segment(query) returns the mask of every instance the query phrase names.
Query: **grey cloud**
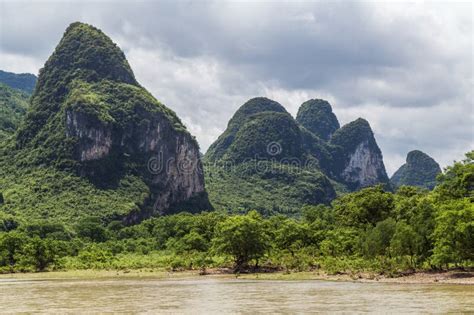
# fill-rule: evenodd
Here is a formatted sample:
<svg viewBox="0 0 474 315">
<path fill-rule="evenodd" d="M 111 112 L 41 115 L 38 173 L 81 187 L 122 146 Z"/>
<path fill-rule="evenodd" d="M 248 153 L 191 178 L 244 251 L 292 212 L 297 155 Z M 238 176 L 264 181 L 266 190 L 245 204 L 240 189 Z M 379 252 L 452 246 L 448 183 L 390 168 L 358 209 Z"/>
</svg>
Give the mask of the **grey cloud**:
<svg viewBox="0 0 474 315">
<path fill-rule="evenodd" d="M 26 2 L 0 0 L 0 69 L 21 69 L 26 59 L 35 61 L 39 69 L 54 48 L 68 24 L 78 20 L 96 25 L 113 38 L 124 50 L 140 82 L 162 101 L 177 112 L 197 136 L 203 150 L 225 129 L 228 120 L 236 109 L 249 98 L 258 95 L 273 96 L 293 113 L 304 98 L 328 97 L 343 122 L 365 115 L 374 127 L 388 165 L 394 165 L 413 147 L 428 151 L 444 165 L 473 147 L 472 50 L 472 3 L 382 4 L 364 2 L 265 2 L 243 3 L 215 1 L 142 1 L 138 2 L 114 1 L 69 2 L 47 1 Z M 396 128 L 407 129 L 396 133 Z"/>
</svg>

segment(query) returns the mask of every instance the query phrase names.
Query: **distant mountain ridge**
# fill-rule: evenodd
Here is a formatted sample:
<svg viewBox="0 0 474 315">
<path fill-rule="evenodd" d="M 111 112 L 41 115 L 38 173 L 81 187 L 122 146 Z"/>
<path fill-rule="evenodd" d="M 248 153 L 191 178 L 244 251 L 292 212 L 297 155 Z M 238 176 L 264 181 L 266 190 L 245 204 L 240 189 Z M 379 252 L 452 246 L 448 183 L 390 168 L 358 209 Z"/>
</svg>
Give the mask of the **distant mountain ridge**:
<svg viewBox="0 0 474 315">
<path fill-rule="evenodd" d="M 12 88 L 21 90 L 29 94 L 32 94 L 36 84 L 37 78 L 34 74 L 27 73 L 15 74 L 17 73 L 7 72 L 0 69 L 0 82 Z"/>
</svg>

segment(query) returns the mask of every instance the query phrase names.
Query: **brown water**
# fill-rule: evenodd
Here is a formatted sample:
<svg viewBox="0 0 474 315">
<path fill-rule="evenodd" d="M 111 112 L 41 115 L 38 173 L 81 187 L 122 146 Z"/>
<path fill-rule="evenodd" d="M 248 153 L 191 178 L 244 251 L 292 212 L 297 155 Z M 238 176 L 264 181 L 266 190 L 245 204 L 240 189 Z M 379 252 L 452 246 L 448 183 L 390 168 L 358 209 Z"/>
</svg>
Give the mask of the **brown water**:
<svg viewBox="0 0 474 315">
<path fill-rule="evenodd" d="M 98 312 L 161 313 L 212 314 L 235 313 L 289 313 L 340 312 L 407 313 L 409 312 L 422 313 L 474 312 L 474 287 L 459 285 L 430 285 L 334 282 L 324 281 L 249 281 L 245 280 L 204 278 L 187 280 L 120 279 L 106 280 L 14 280 L 4 279 L 0 280 L 0 312 L 7 313 L 25 312 L 30 313 L 48 312 L 57 314 L 68 312 L 83 313 Z"/>
</svg>

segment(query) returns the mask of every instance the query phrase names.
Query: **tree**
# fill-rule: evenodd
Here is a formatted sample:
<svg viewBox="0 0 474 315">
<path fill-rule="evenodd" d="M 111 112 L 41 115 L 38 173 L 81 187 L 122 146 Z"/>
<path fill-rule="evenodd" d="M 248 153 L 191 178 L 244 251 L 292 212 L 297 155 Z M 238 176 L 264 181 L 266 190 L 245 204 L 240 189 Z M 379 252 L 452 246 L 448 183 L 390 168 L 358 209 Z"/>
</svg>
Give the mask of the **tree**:
<svg viewBox="0 0 474 315">
<path fill-rule="evenodd" d="M 375 227 L 367 231 L 362 245 L 364 254 L 368 257 L 372 257 L 385 255 L 389 253 L 390 242 L 395 232 L 396 227 L 396 223 L 393 218 L 389 218 L 385 220 L 378 222 Z"/>
<path fill-rule="evenodd" d="M 433 262 L 438 265 L 447 265 L 450 263 L 458 264 L 464 261 L 474 261 L 474 204 L 470 202 L 468 198 L 459 200 L 453 200 L 448 203 L 441 205 L 438 210 L 436 218 L 436 224 L 434 232 L 435 246 L 433 252 Z"/>
<path fill-rule="evenodd" d="M 378 186 L 366 188 L 356 192 L 345 195 L 334 201 L 333 206 L 335 213 L 336 221 L 341 225 L 345 226 L 362 227 L 368 224 L 375 226 L 376 223 L 385 219 L 390 215 L 394 207 L 394 198 L 392 193 L 384 191 L 382 185 L 378 185 Z"/>
<path fill-rule="evenodd" d="M 106 229 L 101 225 L 100 219 L 93 217 L 89 217 L 80 221 L 76 226 L 76 231 L 78 236 L 97 242 L 101 242 L 105 241 L 107 237 L 106 234 Z"/>
<path fill-rule="evenodd" d="M 9 266 L 12 270 L 16 262 L 18 253 L 21 251 L 27 237 L 22 233 L 15 231 L 10 231 L 12 232 L 0 234 L 0 266 Z"/>
<path fill-rule="evenodd" d="M 353 228 L 341 227 L 328 231 L 325 239 L 321 242 L 320 247 L 321 253 L 325 256 L 331 256 L 335 257 L 352 255 L 353 254 L 360 236 L 357 230 Z"/>
<path fill-rule="evenodd" d="M 265 253 L 269 246 L 269 238 L 263 221 L 260 215 L 255 211 L 251 211 L 246 215 L 229 217 L 218 225 L 216 231 L 216 235 L 213 241 L 213 246 L 216 251 L 221 254 L 231 255 L 234 259 L 235 265 L 235 270 L 239 271 L 248 264 L 250 260 L 255 259 L 256 263 L 256 267 L 258 267 L 258 261 Z"/>
<path fill-rule="evenodd" d="M 49 239 L 42 239 L 37 236 L 29 239 L 23 248 L 19 256 L 18 263 L 22 268 L 26 268 L 33 267 L 35 271 L 44 271 L 47 267 L 56 262 L 58 257 L 56 253 L 60 248 L 53 240 Z"/>
<path fill-rule="evenodd" d="M 308 226 L 304 223 L 298 222 L 292 219 L 288 219 L 281 222 L 281 224 L 279 228 L 276 232 L 275 242 L 279 249 L 287 250 L 294 256 L 296 250 L 304 246 L 308 241 L 308 237 L 309 231 Z"/>
<path fill-rule="evenodd" d="M 421 241 L 420 237 L 411 226 L 402 221 L 397 223 L 395 233 L 390 243 L 390 248 L 393 255 L 401 257 L 404 256 L 410 256 L 410 263 L 414 268 L 415 262 L 415 257 L 419 252 Z"/>
<path fill-rule="evenodd" d="M 474 201 L 474 150 L 466 153 L 466 159 L 461 162 L 455 162 L 453 165 L 446 168 L 444 174 L 438 175 L 437 179 L 439 183 L 435 190 L 440 201 L 449 199 L 468 198 L 472 201 Z"/>
</svg>

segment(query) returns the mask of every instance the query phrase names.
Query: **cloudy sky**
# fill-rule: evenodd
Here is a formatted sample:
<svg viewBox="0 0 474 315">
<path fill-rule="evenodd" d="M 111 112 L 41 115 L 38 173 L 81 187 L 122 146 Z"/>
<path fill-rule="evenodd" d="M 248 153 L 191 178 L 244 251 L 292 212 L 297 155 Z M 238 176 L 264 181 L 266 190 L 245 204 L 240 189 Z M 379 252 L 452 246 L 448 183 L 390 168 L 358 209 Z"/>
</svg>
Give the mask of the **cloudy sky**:
<svg viewBox="0 0 474 315">
<path fill-rule="evenodd" d="M 149 90 L 162 102 L 177 112 L 192 133 L 196 135 L 203 151 L 223 132 L 231 116 L 248 98 L 264 95 L 279 102 L 294 116 L 300 104 L 309 98 L 321 98 L 329 100 L 342 125 L 362 116 L 370 122 L 383 153 L 387 170 L 390 175 L 402 164 L 408 151 L 419 149 L 431 155 L 443 166 L 462 158 L 464 152 L 474 149 L 473 60 L 473 24 L 474 8 L 472 2 L 374 2 L 310 1 L 294 2 L 153 1 L 16 1 L 0 0 L 0 70 L 37 73 L 54 49 L 66 27 L 73 21 L 87 22 L 100 28 L 123 49 L 139 82 Z"/>
</svg>

